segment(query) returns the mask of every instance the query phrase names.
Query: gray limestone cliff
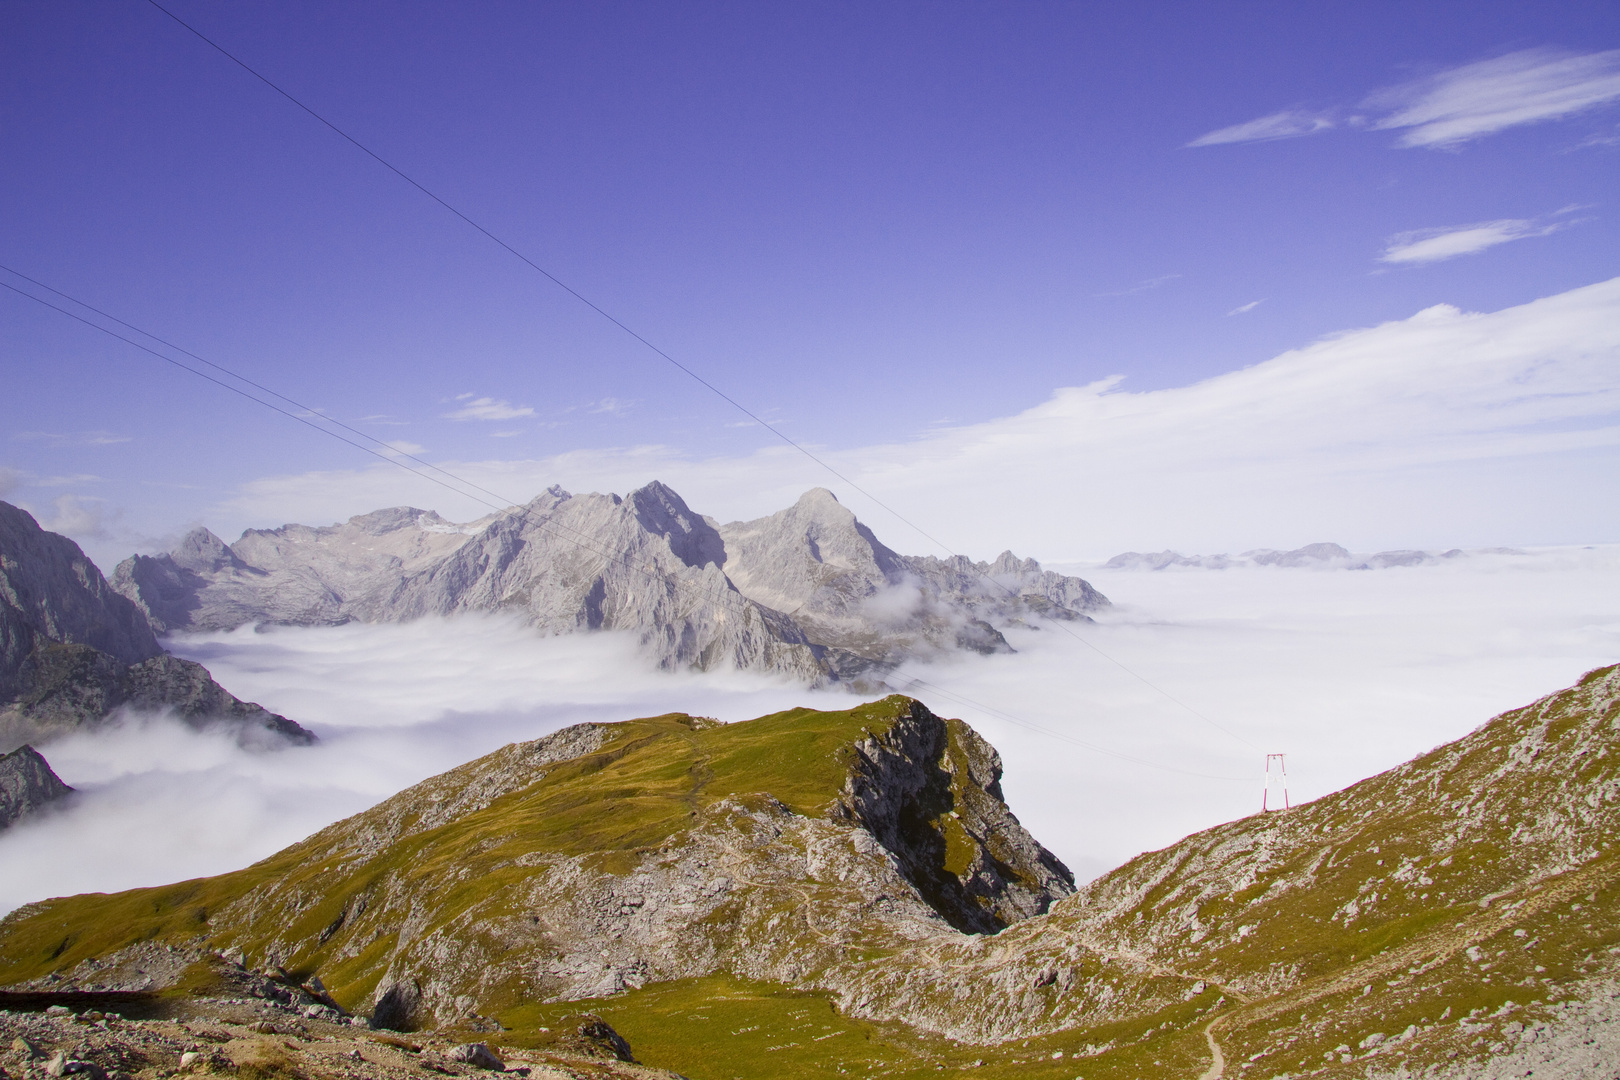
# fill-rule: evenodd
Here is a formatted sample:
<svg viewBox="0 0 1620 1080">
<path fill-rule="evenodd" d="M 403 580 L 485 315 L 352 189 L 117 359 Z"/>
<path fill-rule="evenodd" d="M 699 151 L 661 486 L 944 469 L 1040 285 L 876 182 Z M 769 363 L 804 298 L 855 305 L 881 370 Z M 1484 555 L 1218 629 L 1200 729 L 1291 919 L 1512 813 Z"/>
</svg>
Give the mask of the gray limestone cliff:
<svg viewBox="0 0 1620 1080">
<path fill-rule="evenodd" d="M 196 728 L 226 724 L 244 744 L 310 743 L 315 737 L 296 723 L 228 694 L 201 665 L 164 653 L 142 609 L 110 586 L 99 570 L 70 539 L 40 528 L 29 513 L 0 501 L 0 750 L 45 740 L 103 722 L 120 709 L 172 713 Z"/>
<path fill-rule="evenodd" d="M 332 625 L 350 621 L 385 622 L 477 612 L 514 612 L 545 634 L 617 629 L 636 634 L 653 661 L 666 668 L 732 667 L 780 672 L 809 683 L 849 679 L 940 650 L 1006 651 L 1007 644 L 998 627 L 1034 618 L 1079 619 L 1108 601 L 1082 580 L 1048 572 L 1007 552 L 993 563 L 897 556 L 824 489 L 815 489 L 779 515 L 722 526 L 694 512 L 672 489 L 656 481 L 627 495 L 573 495 L 554 486 L 527 504 L 462 526 L 410 506 L 381 510 L 332 526 L 250 530 L 230 546 L 200 528 L 167 555 L 133 556 L 117 567 L 113 585 L 162 630 L 216 630 L 254 623 Z"/>
<path fill-rule="evenodd" d="M 0 756 L 0 830 L 70 793 L 74 790 L 60 780 L 42 756 L 30 746 L 25 745 L 14 751 Z"/>
</svg>

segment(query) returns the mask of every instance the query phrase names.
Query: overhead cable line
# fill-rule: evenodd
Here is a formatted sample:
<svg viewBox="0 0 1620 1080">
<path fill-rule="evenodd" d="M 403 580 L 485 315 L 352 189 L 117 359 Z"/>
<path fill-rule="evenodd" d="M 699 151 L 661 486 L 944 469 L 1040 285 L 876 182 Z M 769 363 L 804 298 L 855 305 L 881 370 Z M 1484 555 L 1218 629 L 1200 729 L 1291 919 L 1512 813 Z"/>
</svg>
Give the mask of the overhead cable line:
<svg viewBox="0 0 1620 1080">
<path fill-rule="evenodd" d="M 23 273 L 1 263 L 0 268 L 71 303 L 282 401 L 303 411 L 291 411 L 82 315 L 0 279 L 0 286 L 173 366 L 450 491 L 501 513 L 513 512 L 519 522 L 533 518 L 531 506 L 504 499 L 501 495 L 412 455 L 397 453 L 384 441 L 327 416 L 272 389 Z M 628 552 L 599 548 L 590 537 L 548 517 L 534 519 L 537 527 L 552 529 L 564 541 L 611 562 L 618 561 L 658 582 L 666 582 L 702 602 L 730 608 L 745 618 L 757 614 L 761 606 L 729 591 L 712 592 L 660 574 L 655 567 L 634 561 Z M 1009 712 L 986 705 L 911 675 L 896 665 L 894 674 L 939 696 L 949 698 L 1016 725 L 1087 750 L 1154 769 L 1210 779 L 1250 782 L 1254 777 L 1225 777 L 1188 771 L 1125 754 L 1052 729 Z M 384 452 L 316 423 L 312 417 L 327 421 L 388 451 Z M 413 468 L 400 458 L 417 462 L 441 476 Z M 462 488 L 483 493 L 501 501 L 491 502 Z"/>
<path fill-rule="evenodd" d="M 375 151 L 309 105 L 156 0 L 146 0 L 152 6 L 227 59 L 473 229 L 753 421 L 943 551 L 967 563 L 979 575 L 1014 598 L 1020 594 L 870 492 L 820 456 L 760 416 L 636 330 Z M 1193 716 L 1257 751 L 1259 746 L 1192 707 L 1060 622 L 1060 628 L 1093 652 Z"/>
</svg>

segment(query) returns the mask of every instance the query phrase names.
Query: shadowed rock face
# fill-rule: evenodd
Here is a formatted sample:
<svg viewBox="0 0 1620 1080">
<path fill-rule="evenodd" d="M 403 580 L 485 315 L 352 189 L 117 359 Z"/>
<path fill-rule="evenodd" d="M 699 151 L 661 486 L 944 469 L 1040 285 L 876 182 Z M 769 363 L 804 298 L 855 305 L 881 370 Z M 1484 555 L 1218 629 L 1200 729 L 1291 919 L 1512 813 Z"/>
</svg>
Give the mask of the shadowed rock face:
<svg viewBox="0 0 1620 1080">
<path fill-rule="evenodd" d="M 894 856 L 899 870 L 940 915 L 961 932 L 987 934 L 1044 912 L 1053 901 L 1074 891 L 1072 873 L 1024 829 L 1004 803 L 1000 785 L 1002 766 L 998 752 L 964 723 L 937 720 L 921 702 L 912 701 L 909 713 L 885 732 L 862 740 L 834 815 L 860 824 Z"/>
<path fill-rule="evenodd" d="M 137 663 L 163 653 L 148 623 L 133 603 L 110 587 L 97 568 L 70 539 L 41 529 L 28 512 L 0 501 L 0 703 L 12 699 L 18 691 L 18 677 L 40 643 L 68 643 L 89 646 L 126 665 Z"/>
<path fill-rule="evenodd" d="M 890 551 L 824 488 L 808 492 L 794 507 L 770 517 L 721 527 L 691 510 L 674 490 L 656 481 L 626 496 L 572 495 L 555 486 L 526 505 L 462 527 L 409 506 L 379 511 L 324 529 L 297 525 L 246 533 L 232 546 L 199 529 L 168 555 L 133 557 L 118 566 L 113 583 L 161 628 L 171 630 L 227 629 L 253 622 L 328 626 L 352 620 L 383 622 L 468 612 L 518 612 L 544 634 L 613 629 L 634 632 L 657 665 L 668 668 L 731 666 L 781 672 L 811 684 L 878 673 L 910 656 L 941 650 L 1008 651 L 997 625 L 1037 617 L 1076 619 L 1108 602 L 1087 584 L 1004 554 L 993 563 L 903 557 Z"/>
<path fill-rule="evenodd" d="M 103 721 L 122 706 L 149 712 L 171 711 L 191 725 L 230 724 L 245 744 L 309 743 L 315 737 L 294 722 L 230 695 L 198 664 L 166 654 L 159 645 L 141 609 L 110 586 L 94 565 L 70 539 L 41 529 L 25 511 L 0 502 L 0 750 L 49 739 Z M 194 533 L 181 552 L 190 567 L 229 565 L 228 549 L 214 549 Z"/>
<path fill-rule="evenodd" d="M 15 821 L 70 793 L 74 790 L 59 779 L 42 756 L 30 746 L 24 746 L 0 757 L 0 829 L 4 829 Z"/>
</svg>

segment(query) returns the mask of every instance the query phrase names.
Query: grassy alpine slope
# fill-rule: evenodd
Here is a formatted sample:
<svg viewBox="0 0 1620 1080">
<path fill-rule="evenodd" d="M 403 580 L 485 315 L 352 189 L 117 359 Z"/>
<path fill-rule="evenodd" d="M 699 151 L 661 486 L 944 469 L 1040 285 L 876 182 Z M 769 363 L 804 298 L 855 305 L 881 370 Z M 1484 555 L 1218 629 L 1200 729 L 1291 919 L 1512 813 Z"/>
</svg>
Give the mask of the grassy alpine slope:
<svg viewBox="0 0 1620 1080">
<path fill-rule="evenodd" d="M 1467 737 L 1312 804 L 1222 825 L 1136 859 L 1071 896 L 1063 872 L 1001 804 L 996 754 L 969 729 L 898 696 L 841 713 L 797 710 L 729 726 L 678 715 L 576 728 L 500 751 L 426 782 L 242 872 L 158 889 L 44 901 L 0 922 L 0 983 L 93 976 L 93 962 L 141 940 L 244 950 L 250 962 L 319 974 L 349 1009 L 383 1008 L 396 1022 L 456 1028 L 472 1012 L 498 1018 L 508 1047 L 542 1046 L 568 1015 L 589 1007 L 629 1038 L 641 1060 L 699 1077 L 909 1075 L 970 1066 L 981 1076 L 1361 1076 L 1402 1069 L 1475 1076 L 1480 1061 L 1531 1059 L 1617 984 L 1620 918 L 1620 668 L 1599 669 L 1570 689 L 1494 719 Z"/>
</svg>

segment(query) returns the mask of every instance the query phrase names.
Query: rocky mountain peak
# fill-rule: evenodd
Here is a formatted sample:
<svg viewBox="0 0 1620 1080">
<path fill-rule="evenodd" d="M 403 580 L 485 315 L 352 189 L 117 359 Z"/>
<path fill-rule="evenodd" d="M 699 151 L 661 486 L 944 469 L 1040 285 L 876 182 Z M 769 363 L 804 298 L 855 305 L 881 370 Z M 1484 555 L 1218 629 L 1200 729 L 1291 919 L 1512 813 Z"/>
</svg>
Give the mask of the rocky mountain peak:
<svg viewBox="0 0 1620 1080">
<path fill-rule="evenodd" d="M 15 821 L 70 793 L 74 790 L 59 779 L 42 756 L 30 746 L 25 745 L 0 757 L 0 829 L 4 829 Z"/>
<path fill-rule="evenodd" d="M 188 532 L 169 554 L 170 559 L 179 568 L 201 574 L 215 573 L 225 569 L 241 569 L 244 565 L 227 544 L 206 528 L 199 527 Z"/>
<path fill-rule="evenodd" d="M 381 536 L 403 529 L 421 529 L 424 515 L 431 515 L 431 519 L 438 519 L 438 514 L 408 506 L 383 509 L 351 517 L 347 523 L 368 536 Z"/>
<path fill-rule="evenodd" d="M 27 511 L 0 501 L 0 703 L 18 693 L 17 678 L 37 645 L 53 642 L 87 645 L 126 664 L 138 663 L 163 652 L 144 616 L 131 601 L 114 590 L 93 563 L 71 539 L 42 529 Z"/>
<path fill-rule="evenodd" d="M 666 538 L 673 553 L 688 567 L 721 566 L 726 560 L 725 545 L 718 531 L 707 520 L 693 512 L 676 492 L 661 482 L 655 480 L 626 497 L 643 529 Z"/>
</svg>

